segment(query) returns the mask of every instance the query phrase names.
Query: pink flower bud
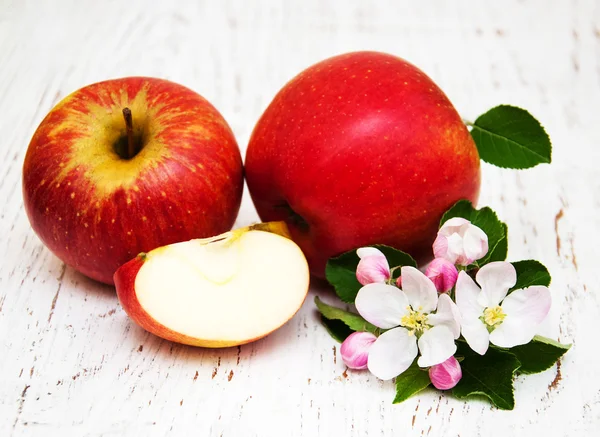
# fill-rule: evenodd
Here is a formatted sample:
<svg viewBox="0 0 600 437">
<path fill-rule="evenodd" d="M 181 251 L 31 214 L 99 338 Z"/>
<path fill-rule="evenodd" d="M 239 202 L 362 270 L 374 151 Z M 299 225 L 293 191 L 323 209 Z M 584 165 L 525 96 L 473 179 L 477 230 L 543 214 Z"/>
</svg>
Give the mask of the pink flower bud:
<svg viewBox="0 0 600 437">
<path fill-rule="evenodd" d="M 357 267 L 356 274 L 357 279 L 363 286 L 371 283 L 385 283 L 390 277 L 390 270 L 388 262 L 383 253 L 377 249 L 368 247 L 366 248 L 357 249 L 357 255 L 361 258 Z"/>
<path fill-rule="evenodd" d="M 488 239 L 486 234 L 479 228 L 466 219 L 458 217 L 454 217 L 445 222 L 440 229 L 433 245 L 434 254 L 436 258 L 444 258 L 454 264 L 466 266 L 486 255 L 488 251 Z"/>
<path fill-rule="evenodd" d="M 429 265 L 426 270 L 425 274 L 435 285 L 438 292 L 442 293 L 447 292 L 452 289 L 457 280 L 458 274 L 457 268 L 449 261 L 443 258 L 435 258 Z"/>
<path fill-rule="evenodd" d="M 402 278 L 403 277 L 399 276 L 396 281 L 396 286 L 401 289 L 402 287 Z"/>
<path fill-rule="evenodd" d="M 433 244 L 433 253 L 436 258 L 444 258 L 449 259 L 450 257 L 448 253 L 448 238 L 444 235 L 438 234 Z"/>
<path fill-rule="evenodd" d="M 459 363 L 454 356 L 452 356 L 442 363 L 432 366 L 429 370 L 429 376 L 432 383 L 437 389 L 446 390 L 453 388 L 459 382 L 462 377 L 462 371 Z"/>
<path fill-rule="evenodd" d="M 367 368 L 368 356 L 368 351 L 377 338 L 374 334 L 367 332 L 354 332 L 344 340 L 340 348 L 342 359 L 346 366 L 351 369 L 363 369 Z"/>
</svg>

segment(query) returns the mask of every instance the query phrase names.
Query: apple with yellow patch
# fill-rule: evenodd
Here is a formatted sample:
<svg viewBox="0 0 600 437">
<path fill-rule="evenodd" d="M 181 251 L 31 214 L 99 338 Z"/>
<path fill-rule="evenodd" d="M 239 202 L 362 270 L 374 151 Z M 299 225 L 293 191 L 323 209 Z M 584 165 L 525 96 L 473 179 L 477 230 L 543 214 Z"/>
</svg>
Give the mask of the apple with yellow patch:
<svg viewBox="0 0 600 437">
<path fill-rule="evenodd" d="M 25 208 L 33 229 L 49 249 L 67 264 L 93 279 L 110 284 L 118 267 L 140 253 L 175 242 L 215 235 L 231 229 L 238 213 L 243 189 L 243 176 L 241 154 L 231 130 L 221 115 L 208 101 L 188 88 L 165 80 L 141 77 L 131 77 L 92 84 L 73 93 L 56 105 L 40 124 L 30 143 L 23 166 L 23 192 Z"/>
<path fill-rule="evenodd" d="M 258 224 L 206 239 L 198 239 L 169 245 L 141 254 L 118 269 L 114 277 L 118 297 L 127 314 L 141 327 L 162 338 L 179 343 L 207 347 L 229 347 L 254 341 L 267 335 L 287 322 L 298 311 L 306 297 L 309 285 L 309 271 L 307 262 L 301 250 L 289 237 L 287 226 L 282 222 Z"/>
</svg>

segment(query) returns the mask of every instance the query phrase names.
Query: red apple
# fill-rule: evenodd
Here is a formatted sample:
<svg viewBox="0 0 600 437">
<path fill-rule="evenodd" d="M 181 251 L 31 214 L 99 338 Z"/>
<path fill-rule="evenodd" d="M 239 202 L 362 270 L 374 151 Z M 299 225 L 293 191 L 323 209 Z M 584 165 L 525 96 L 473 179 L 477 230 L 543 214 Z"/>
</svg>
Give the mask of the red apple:
<svg viewBox="0 0 600 437">
<path fill-rule="evenodd" d="M 243 179 L 241 155 L 231 130 L 220 114 L 209 102 L 188 88 L 165 80 L 140 77 L 129 77 L 89 85 L 73 93 L 56 105 L 40 124 L 30 143 L 23 166 L 23 191 L 25 208 L 33 229 L 49 249 L 67 264 L 91 278 L 110 284 L 118 267 L 140 253 L 171 243 L 218 234 L 230 229 L 235 221 L 242 197 Z"/>
<path fill-rule="evenodd" d="M 227 347 L 246 343 L 262 338 L 291 319 L 301 306 L 307 294 L 309 283 L 309 269 L 302 251 L 288 236 L 285 223 L 260 223 L 211 238 L 192 240 L 161 247 L 139 256 L 120 267 L 115 274 L 115 283 L 121 304 L 131 318 L 144 329 L 167 340 L 196 346 L 211 347 Z"/>
<path fill-rule="evenodd" d="M 323 278 L 326 259 L 343 252 L 374 243 L 386 244 L 408 252 L 422 260 L 429 255 L 442 214 L 459 199 L 477 200 L 480 186 L 480 162 L 476 147 L 460 116 L 442 91 L 420 70 L 400 58 L 378 52 L 356 52 L 330 58 L 307 69 L 294 78 L 277 94 L 256 125 L 250 140 L 245 161 L 246 178 L 253 201 L 263 221 L 286 220 L 294 239 L 306 254 L 313 274 Z"/>
</svg>

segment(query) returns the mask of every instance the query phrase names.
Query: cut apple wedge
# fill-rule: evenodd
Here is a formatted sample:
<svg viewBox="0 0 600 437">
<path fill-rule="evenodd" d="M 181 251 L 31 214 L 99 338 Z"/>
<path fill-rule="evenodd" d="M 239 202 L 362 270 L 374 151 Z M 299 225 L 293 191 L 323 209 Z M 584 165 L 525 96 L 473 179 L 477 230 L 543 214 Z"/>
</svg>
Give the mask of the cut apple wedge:
<svg viewBox="0 0 600 437">
<path fill-rule="evenodd" d="M 118 297 L 127 314 L 145 330 L 170 341 L 202 347 L 227 347 L 247 343 L 262 338 L 283 325 L 298 311 L 306 297 L 309 285 L 309 271 L 307 262 L 300 248 L 290 239 L 285 222 L 273 222 L 254 225 L 207 239 L 197 239 L 165 246 L 140 255 L 119 268 L 114 276 Z"/>
</svg>

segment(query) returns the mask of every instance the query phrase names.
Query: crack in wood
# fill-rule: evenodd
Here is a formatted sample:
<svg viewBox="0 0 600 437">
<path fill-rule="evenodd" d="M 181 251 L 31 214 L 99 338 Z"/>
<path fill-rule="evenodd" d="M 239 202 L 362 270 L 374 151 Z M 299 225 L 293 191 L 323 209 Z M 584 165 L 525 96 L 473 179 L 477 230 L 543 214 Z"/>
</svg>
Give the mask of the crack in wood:
<svg viewBox="0 0 600 437">
<path fill-rule="evenodd" d="M 116 313 L 116 309 L 112 309 L 105 313 L 103 314 L 99 314 L 98 317 L 103 318 L 111 316 L 115 314 Z"/>
<path fill-rule="evenodd" d="M 549 392 L 557 388 L 561 380 L 562 380 L 561 365 L 562 360 L 560 358 L 557 362 L 556 367 L 556 373 L 555 377 L 551 383 L 549 384 L 548 389 Z"/>
<path fill-rule="evenodd" d="M 576 272 L 578 271 L 578 268 L 577 257 L 575 253 L 574 246 L 574 239 L 572 235 L 569 239 L 571 254 L 571 262 Z"/>
<path fill-rule="evenodd" d="M 31 385 L 25 385 L 18 402 L 20 402 L 19 403 L 16 416 L 12 427 L 12 435 L 14 435 L 15 429 L 17 425 L 21 415 L 23 411 L 24 405 L 26 398 L 27 391 L 29 390 L 30 386 Z"/>
<path fill-rule="evenodd" d="M 66 270 L 66 264 L 63 264 L 62 267 L 61 272 L 57 280 L 58 280 L 58 286 L 54 297 L 52 301 L 47 323 L 50 324 L 51 321 L 54 313 L 57 302 L 58 297 L 62 287 L 62 283 Z"/>
<path fill-rule="evenodd" d="M 558 233 L 559 221 L 563 218 L 564 214 L 564 211 L 562 207 L 557 214 L 556 214 L 554 222 L 554 226 L 556 238 L 556 247 L 557 255 L 560 256 L 561 248 L 561 242 L 559 232 Z"/>
</svg>

